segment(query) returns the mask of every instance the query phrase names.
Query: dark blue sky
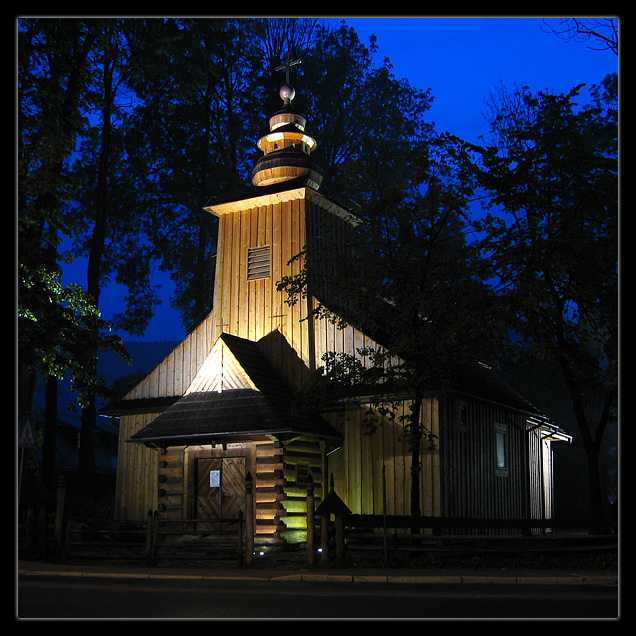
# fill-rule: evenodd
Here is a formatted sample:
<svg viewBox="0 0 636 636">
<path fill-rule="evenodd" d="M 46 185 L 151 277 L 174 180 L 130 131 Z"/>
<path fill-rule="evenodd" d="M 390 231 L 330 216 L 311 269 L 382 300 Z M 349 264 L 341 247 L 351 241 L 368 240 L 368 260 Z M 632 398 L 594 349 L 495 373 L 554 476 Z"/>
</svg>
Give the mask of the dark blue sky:
<svg viewBox="0 0 636 636">
<path fill-rule="evenodd" d="M 476 141 L 479 135 L 487 133 L 483 116 L 484 103 L 491 91 L 502 85 L 508 88 L 524 84 L 533 91 L 566 92 L 578 84 L 596 85 L 609 73 L 618 71 L 618 58 L 612 51 L 591 51 L 586 43 L 566 42 L 546 30 L 543 18 L 399 17 L 366 17 L 346 18 L 330 17 L 336 25 L 342 18 L 355 28 L 362 42 L 368 44 L 369 35 L 376 34 L 378 49 L 376 61 L 379 65 L 388 56 L 397 78 L 406 78 L 415 88 L 430 89 L 434 99 L 430 117 L 438 132 L 447 131 L 469 141 Z M 164 280 L 163 301 L 143 340 L 179 340 L 185 335 L 176 312 L 170 308 L 170 282 Z M 118 304 L 124 296 L 124 290 L 115 288 L 103 292 L 102 315 L 107 319 L 119 310 Z M 129 339 L 128 334 L 122 333 L 123 339 Z M 548 22 L 557 23 L 553 17 Z"/>
<path fill-rule="evenodd" d="M 618 72 L 618 57 L 610 51 L 592 51 L 584 43 L 566 42 L 548 31 L 545 23 L 558 25 L 558 18 L 474 18 L 464 17 L 432 18 L 411 17 L 403 18 L 347 18 L 347 23 L 354 27 L 361 40 L 366 43 L 371 33 L 378 37 L 378 63 L 387 56 L 393 65 L 394 75 L 408 79 L 411 85 L 421 89 L 430 88 L 434 101 L 430 116 L 439 132 L 448 131 L 470 141 L 476 141 L 486 128 L 482 114 L 485 100 L 490 92 L 502 84 L 510 89 L 516 84 L 529 86 L 532 91 L 547 90 L 557 93 L 566 92 L 580 83 L 597 84 L 610 72 Z"/>
</svg>

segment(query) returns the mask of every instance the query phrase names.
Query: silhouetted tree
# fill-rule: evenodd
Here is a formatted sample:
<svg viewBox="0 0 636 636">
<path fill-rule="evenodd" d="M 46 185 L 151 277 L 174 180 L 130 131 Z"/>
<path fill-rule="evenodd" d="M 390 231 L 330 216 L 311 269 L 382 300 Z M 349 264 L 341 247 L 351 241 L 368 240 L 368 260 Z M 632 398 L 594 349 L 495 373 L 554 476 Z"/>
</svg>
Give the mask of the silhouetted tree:
<svg viewBox="0 0 636 636">
<path fill-rule="evenodd" d="M 592 520 L 595 527 L 600 523 L 604 505 L 599 474 L 599 452 L 605 429 L 617 415 L 618 316 L 618 211 L 617 76 L 609 75 L 601 86 L 591 89 L 592 103 L 578 110 L 573 101 L 580 91 L 578 87 L 566 95 L 532 94 L 524 87 L 513 101 L 523 101 L 529 117 L 511 118 L 505 108 L 512 100 L 503 101 L 491 121 L 501 145 L 473 149 L 480 158 L 473 162 L 480 185 L 485 189 L 496 212 L 486 216 L 480 229 L 485 233 L 481 249 L 495 272 L 498 297 L 508 312 L 509 327 L 524 340 L 531 355 L 553 361 L 563 375 L 588 461 Z"/>
</svg>

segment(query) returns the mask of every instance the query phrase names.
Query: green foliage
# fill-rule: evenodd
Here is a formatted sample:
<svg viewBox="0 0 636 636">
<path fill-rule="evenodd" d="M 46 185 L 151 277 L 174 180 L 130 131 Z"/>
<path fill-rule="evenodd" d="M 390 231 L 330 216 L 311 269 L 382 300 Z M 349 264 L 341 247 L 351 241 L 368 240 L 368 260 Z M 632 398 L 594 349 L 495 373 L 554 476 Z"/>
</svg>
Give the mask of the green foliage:
<svg viewBox="0 0 636 636">
<path fill-rule="evenodd" d="M 61 233 L 72 234 L 81 226 L 67 210 L 76 195 L 76 178 L 71 169 L 71 160 L 78 137 L 86 132 L 87 119 L 85 115 L 90 103 L 91 53 L 99 41 L 103 24 L 96 20 L 20 19 L 18 27 L 19 48 L 18 83 L 19 88 L 18 187 L 18 327 L 20 378 L 24 378 L 22 370 L 28 369 L 53 377 L 60 377 L 69 369 L 82 401 L 98 389 L 98 382 L 85 353 L 94 345 L 112 347 L 123 352 L 120 340 L 102 332 L 107 327 L 100 319 L 95 298 L 77 285 L 62 286 L 59 262 L 69 262 L 69 253 L 57 255 Z"/>
<path fill-rule="evenodd" d="M 314 373 L 301 389 L 297 397 L 297 406 L 303 413 L 317 413 L 341 399 L 350 405 L 357 404 L 362 412 L 362 422 L 366 435 L 372 435 L 387 422 L 399 422 L 403 427 L 402 438 L 408 445 L 409 450 L 418 447 L 424 439 L 429 450 L 435 449 L 436 437 L 422 422 L 418 405 L 412 405 L 408 411 L 404 411 L 404 401 L 413 397 L 413 384 L 407 367 L 382 347 L 367 347 L 357 349 L 355 354 L 339 352 L 328 352 L 323 355 L 323 366 Z"/>
<path fill-rule="evenodd" d="M 78 392 L 78 401 L 82 404 L 91 395 L 97 392 L 106 394 L 106 386 L 90 372 L 91 366 L 86 366 L 86 354 L 90 349 L 88 339 L 97 330 L 97 348 L 111 349 L 128 361 L 129 357 L 119 338 L 104 333 L 108 326 L 99 318 L 100 314 L 91 297 L 77 284 L 62 285 L 59 272 L 40 268 L 32 270 L 22 263 L 19 269 L 18 313 L 20 340 L 19 352 L 26 360 L 34 356 L 37 370 L 46 377 L 63 378 L 68 370 L 72 374 L 72 388 Z"/>
</svg>

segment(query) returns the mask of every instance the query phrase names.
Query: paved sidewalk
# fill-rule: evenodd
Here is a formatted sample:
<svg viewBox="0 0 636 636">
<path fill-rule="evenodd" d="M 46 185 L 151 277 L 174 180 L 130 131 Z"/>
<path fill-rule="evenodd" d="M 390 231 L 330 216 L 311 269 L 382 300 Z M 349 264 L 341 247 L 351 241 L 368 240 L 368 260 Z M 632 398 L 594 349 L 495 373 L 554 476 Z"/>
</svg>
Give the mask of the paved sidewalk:
<svg viewBox="0 0 636 636">
<path fill-rule="evenodd" d="M 375 583 L 485 584 L 529 584 L 554 585 L 569 584 L 617 586 L 619 575 L 616 571 L 517 570 L 437 570 L 413 569 L 400 570 L 376 568 L 372 569 L 318 569 L 312 570 L 300 568 L 290 569 L 275 569 L 215 567 L 184 568 L 180 567 L 148 567 L 129 565 L 74 565 L 20 561 L 17 568 L 18 576 L 100 577 L 107 578 L 142 579 L 244 580 L 330 582 Z"/>
</svg>

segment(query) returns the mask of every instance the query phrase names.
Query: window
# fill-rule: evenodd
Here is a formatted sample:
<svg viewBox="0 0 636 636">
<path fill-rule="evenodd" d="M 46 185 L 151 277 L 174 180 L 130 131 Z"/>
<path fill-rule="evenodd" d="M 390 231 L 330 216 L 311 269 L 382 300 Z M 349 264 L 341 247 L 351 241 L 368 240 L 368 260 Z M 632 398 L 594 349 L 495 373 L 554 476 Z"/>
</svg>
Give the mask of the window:
<svg viewBox="0 0 636 636">
<path fill-rule="evenodd" d="M 467 428 L 467 407 L 465 403 L 459 402 L 457 405 L 457 416 L 458 430 L 461 432 L 466 432 Z"/>
<path fill-rule="evenodd" d="M 505 476 L 508 474 L 507 454 L 507 430 L 505 425 L 495 424 L 495 431 L 496 453 L 496 470 L 498 475 Z"/>
<path fill-rule="evenodd" d="M 267 278 L 271 276 L 270 255 L 270 246 L 265 246 L 261 247 L 251 248 L 248 251 L 248 265 L 247 280 L 250 281 Z"/>
</svg>

